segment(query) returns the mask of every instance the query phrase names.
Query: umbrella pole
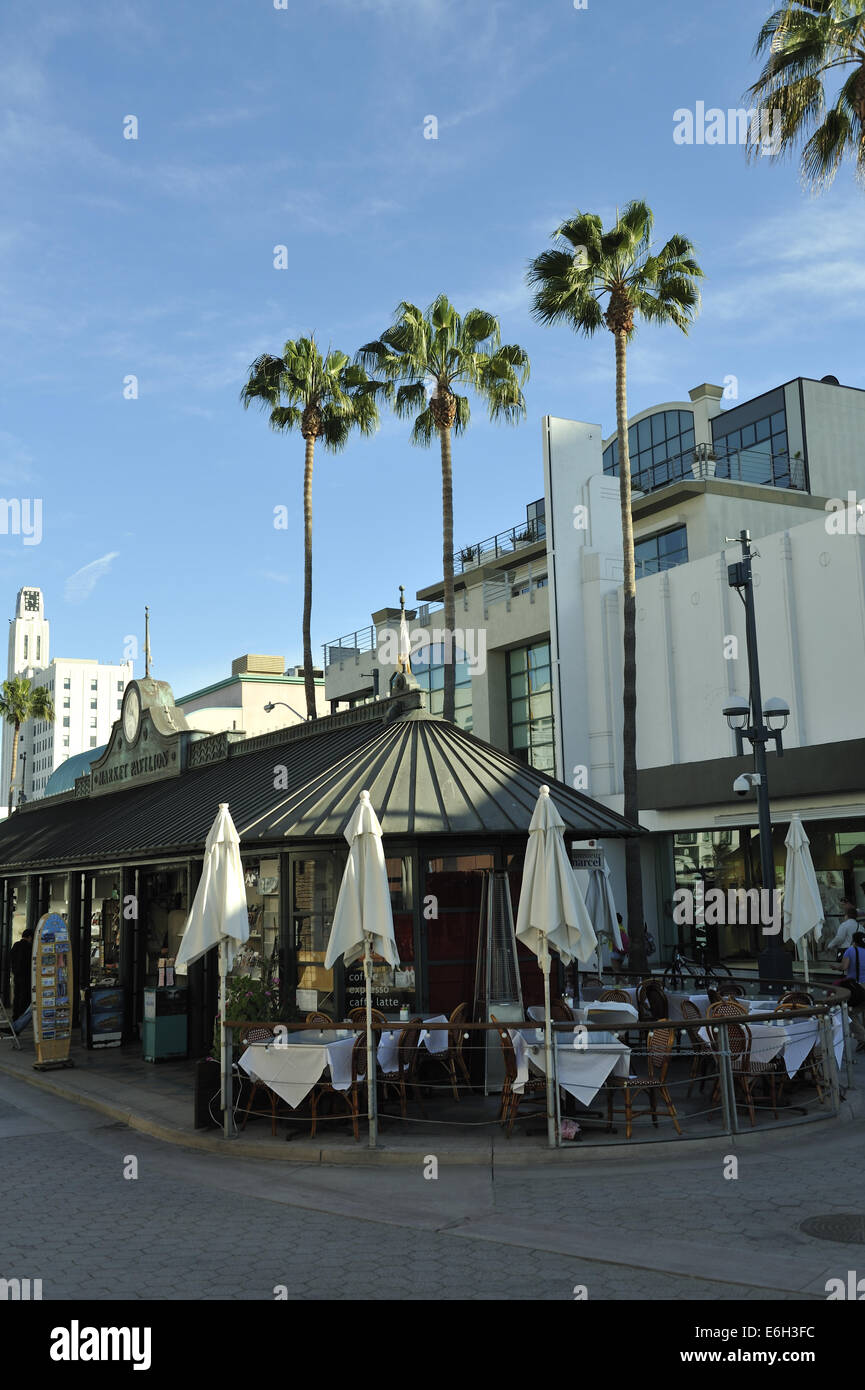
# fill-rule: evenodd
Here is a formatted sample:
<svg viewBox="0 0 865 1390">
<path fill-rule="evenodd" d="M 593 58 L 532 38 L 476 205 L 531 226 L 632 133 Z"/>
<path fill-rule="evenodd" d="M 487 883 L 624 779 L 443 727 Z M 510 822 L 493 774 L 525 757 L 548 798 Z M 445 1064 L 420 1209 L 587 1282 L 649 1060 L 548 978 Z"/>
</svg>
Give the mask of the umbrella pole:
<svg viewBox="0 0 865 1390">
<path fill-rule="evenodd" d="M 556 1147 L 555 1124 L 553 1109 L 554 1100 L 552 1066 L 552 1040 L 550 986 L 550 960 L 549 951 L 545 940 L 542 963 L 544 982 L 545 1027 L 545 1055 L 548 1146 L 552 1148 Z"/>
<path fill-rule="evenodd" d="M 805 983 L 809 984 L 810 980 L 807 936 L 802 938 L 804 973 Z"/>
<path fill-rule="evenodd" d="M 224 1138 L 228 1139 L 234 1136 L 231 1077 L 228 1048 L 228 1037 L 229 1031 L 226 1027 L 226 993 L 227 953 L 228 945 L 227 938 L 223 937 L 220 942 L 219 951 L 221 1047 L 220 1052 L 221 1086 Z"/>
<path fill-rule="evenodd" d="M 372 967 L 370 937 L 368 932 L 365 936 L 364 961 L 366 1017 L 368 1118 L 369 1134 L 369 1148 L 376 1149 L 377 1127 L 376 1103 L 377 1097 L 376 1072 L 376 1062 L 373 1046 L 371 1010 L 371 975 Z"/>
</svg>

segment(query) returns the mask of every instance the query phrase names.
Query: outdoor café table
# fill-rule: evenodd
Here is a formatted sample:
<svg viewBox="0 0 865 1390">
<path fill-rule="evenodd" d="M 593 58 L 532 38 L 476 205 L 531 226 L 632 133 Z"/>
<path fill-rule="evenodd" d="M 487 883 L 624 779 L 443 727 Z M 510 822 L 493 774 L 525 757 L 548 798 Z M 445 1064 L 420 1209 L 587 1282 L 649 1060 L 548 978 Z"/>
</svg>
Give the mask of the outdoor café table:
<svg viewBox="0 0 865 1390">
<path fill-rule="evenodd" d="M 398 1069 L 398 1045 L 404 1023 L 399 1028 L 383 1030 L 377 1051 L 377 1060 L 385 1074 L 394 1074 Z M 431 1056 L 447 1051 L 449 1034 L 445 1028 L 428 1031 L 424 1028 L 420 1033 L 419 1046 L 424 1046 Z M 441 1014 L 424 1018 L 423 1023 L 445 1023 L 449 1021 L 446 1015 Z"/>
<path fill-rule="evenodd" d="M 326 1068 L 330 1069 L 331 1083 L 336 1091 L 350 1090 L 352 1078 L 352 1051 L 355 1039 L 353 1032 L 349 1037 L 341 1036 L 338 1030 L 307 1030 L 302 1032 L 289 1032 L 274 1043 L 256 1043 L 249 1045 L 238 1061 L 250 1076 L 266 1084 L 292 1108 L 299 1106 L 320 1079 Z"/>
<path fill-rule="evenodd" d="M 538 1005 L 528 1007 L 527 1011 L 527 1017 L 535 1023 L 542 1025 L 545 1020 L 545 1011 L 543 1006 Z M 570 1008 L 576 1023 L 587 1023 L 587 1008 L 574 1006 Z M 594 1002 L 590 1006 L 595 1007 Z"/>
<path fill-rule="evenodd" d="M 610 1074 L 627 1079 L 630 1069 L 630 1050 L 612 1034 L 604 1033 L 588 1034 L 588 1045 L 584 1048 L 575 1047 L 575 1030 L 556 1030 L 554 1034 L 556 1045 L 556 1072 L 558 1084 L 584 1106 L 589 1106 Z M 508 1031 L 513 1041 L 517 1065 L 517 1077 L 513 1088 L 521 1094 L 528 1079 L 529 1062 L 545 1075 L 546 1058 L 544 1041 L 537 1039 L 537 1029 L 513 1029 Z"/>
</svg>

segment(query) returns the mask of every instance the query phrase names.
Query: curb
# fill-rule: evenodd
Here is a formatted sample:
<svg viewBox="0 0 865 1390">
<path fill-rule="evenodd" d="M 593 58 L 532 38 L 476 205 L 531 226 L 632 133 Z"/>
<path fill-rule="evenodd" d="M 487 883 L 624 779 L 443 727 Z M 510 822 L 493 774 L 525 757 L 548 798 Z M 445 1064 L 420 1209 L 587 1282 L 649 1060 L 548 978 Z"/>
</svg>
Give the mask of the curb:
<svg viewBox="0 0 865 1390">
<path fill-rule="evenodd" d="M 789 1129 L 807 1129 L 815 1122 L 804 1118 L 774 1129 L 743 1129 L 737 1133 L 706 1137 L 625 1142 L 603 1145 L 577 1143 L 557 1149 L 540 1148 L 527 1150 L 509 1148 L 509 1140 L 493 1135 L 475 1150 L 441 1148 L 430 1135 L 419 1148 L 388 1149 L 386 1140 L 372 1151 L 361 1142 L 353 1147 L 330 1147 L 307 1141 L 251 1142 L 239 1136 L 230 1142 L 210 1131 L 183 1130 L 79 1091 L 52 1083 L 44 1074 L 29 1075 L 0 1062 L 0 1072 L 69 1102 L 88 1108 L 149 1137 L 180 1147 L 225 1158 L 238 1157 L 280 1162 L 337 1166 L 405 1166 L 423 1163 L 433 1148 L 439 1161 L 447 1161 L 451 1166 L 530 1167 L 575 1163 L 668 1160 L 675 1154 L 702 1154 L 761 1144 L 766 1141 L 786 1143 Z M 863 1113 L 862 1090 L 847 1089 L 836 1122 L 852 1124 Z"/>
</svg>

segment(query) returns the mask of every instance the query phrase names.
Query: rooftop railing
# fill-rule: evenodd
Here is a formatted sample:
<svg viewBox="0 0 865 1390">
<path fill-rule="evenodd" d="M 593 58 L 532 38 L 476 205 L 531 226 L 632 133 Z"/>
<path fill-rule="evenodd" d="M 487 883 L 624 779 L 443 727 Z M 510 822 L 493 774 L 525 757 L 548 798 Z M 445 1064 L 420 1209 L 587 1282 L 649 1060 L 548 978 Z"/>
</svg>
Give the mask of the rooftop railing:
<svg viewBox="0 0 865 1390">
<path fill-rule="evenodd" d="M 348 660 L 355 660 L 359 655 L 376 649 L 376 630 L 374 626 L 369 625 L 323 645 L 323 663 L 325 670 L 333 664 Z"/>
<path fill-rule="evenodd" d="M 632 471 L 632 488 L 646 494 L 678 481 L 720 479 L 773 487 L 784 487 L 806 492 L 805 468 L 802 459 L 790 457 L 786 450 L 775 453 L 761 447 L 743 448 L 727 451 L 721 443 L 714 446 L 706 444 L 697 445 L 639 471 Z M 618 464 L 609 473 L 618 477 Z"/>
<path fill-rule="evenodd" d="M 546 535 L 545 521 L 541 520 L 524 521 L 524 522 L 471 545 L 463 547 L 454 553 L 454 564 L 456 572 L 460 573 L 502 556 L 512 555 L 516 551 L 545 539 Z"/>
</svg>

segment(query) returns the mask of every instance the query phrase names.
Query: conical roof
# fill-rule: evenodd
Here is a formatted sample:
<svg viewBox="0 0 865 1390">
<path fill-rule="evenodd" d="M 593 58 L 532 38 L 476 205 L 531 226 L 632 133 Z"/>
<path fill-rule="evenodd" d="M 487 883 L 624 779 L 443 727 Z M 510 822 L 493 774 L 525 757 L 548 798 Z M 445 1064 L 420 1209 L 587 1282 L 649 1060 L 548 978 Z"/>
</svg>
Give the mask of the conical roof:
<svg viewBox="0 0 865 1390">
<path fill-rule="evenodd" d="M 0 874 L 50 866 L 128 862 L 138 857 L 201 851 L 218 805 L 227 801 L 245 849 L 340 841 L 363 788 L 369 791 L 385 837 L 447 836 L 467 838 L 525 837 L 541 784 L 547 783 L 569 834 L 581 839 L 642 833 L 611 810 L 423 709 L 420 694 L 407 699 L 387 701 L 234 744 L 221 735 L 190 746 L 187 770 L 173 778 L 96 797 L 54 798 L 32 803 L 0 824 Z"/>
</svg>

